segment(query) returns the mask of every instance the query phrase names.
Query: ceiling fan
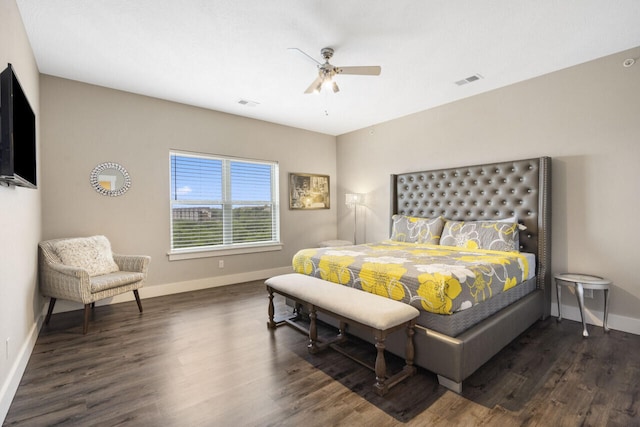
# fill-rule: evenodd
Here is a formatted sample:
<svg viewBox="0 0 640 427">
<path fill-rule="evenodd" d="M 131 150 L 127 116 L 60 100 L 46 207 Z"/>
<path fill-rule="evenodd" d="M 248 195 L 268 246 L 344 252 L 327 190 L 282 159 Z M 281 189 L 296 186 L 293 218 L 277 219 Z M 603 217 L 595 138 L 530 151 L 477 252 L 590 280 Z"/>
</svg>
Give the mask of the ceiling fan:
<svg viewBox="0 0 640 427">
<path fill-rule="evenodd" d="M 321 54 L 325 61 L 324 64 L 318 61 L 303 51 L 297 48 L 290 48 L 303 54 L 316 63 L 318 70 L 318 76 L 305 91 L 304 94 L 315 93 L 319 93 L 323 87 L 331 87 L 334 93 L 339 91 L 338 85 L 332 78 L 337 74 L 366 75 L 380 75 L 381 71 L 381 66 L 361 66 L 339 67 L 334 66 L 328 62 L 332 57 L 334 53 L 334 49 L 327 47 L 321 49 Z"/>
</svg>

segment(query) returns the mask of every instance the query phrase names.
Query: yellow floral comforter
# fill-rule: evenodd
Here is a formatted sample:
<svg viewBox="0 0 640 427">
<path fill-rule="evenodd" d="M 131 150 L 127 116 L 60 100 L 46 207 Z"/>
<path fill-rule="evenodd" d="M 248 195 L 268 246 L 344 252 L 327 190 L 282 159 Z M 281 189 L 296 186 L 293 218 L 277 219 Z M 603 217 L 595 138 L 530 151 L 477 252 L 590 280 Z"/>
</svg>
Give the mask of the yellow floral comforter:
<svg viewBox="0 0 640 427">
<path fill-rule="evenodd" d="M 528 263 L 524 256 L 516 252 L 505 252 L 489 250 L 474 250 L 445 246 L 388 241 L 378 243 L 343 247 L 303 249 L 292 258 L 295 272 L 309 275 L 339 284 L 345 285 L 407 303 L 425 311 L 441 314 L 450 314 L 473 306 L 513 287 L 528 278 Z"/>
</svg>

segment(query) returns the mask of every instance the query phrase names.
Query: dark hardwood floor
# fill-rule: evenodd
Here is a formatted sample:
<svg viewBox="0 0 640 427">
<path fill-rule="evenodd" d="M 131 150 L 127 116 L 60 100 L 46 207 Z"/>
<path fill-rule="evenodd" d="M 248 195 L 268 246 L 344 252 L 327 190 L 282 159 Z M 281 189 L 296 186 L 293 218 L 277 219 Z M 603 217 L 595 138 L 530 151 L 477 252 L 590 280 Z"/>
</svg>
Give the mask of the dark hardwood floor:
<svg viewBox="0 0 640 427">
<path fill-rule="evenodd" d="M 134 302 L 94 308 L 88 335 L 82 335 L 82 311 L 56 314 L 42 330 L 18 390 L 3 425 L 46 426 L 54 425 L 209 426 L 388 426 L 399 425 L 422 426 L 631 426 L 640 424 L 640 336 L 613 331 L 606 335 L 601 328 L 589 326 L 591 337 L 582 339 L 580 323 L 565 320 L 559 324 L 552 318 L 536 324 L 465 381 L 461 396 L 439 386 L 434 374 L 424 370 L 393 388 L 385 398 L 372 392 L 373 372 L 332 350 L 311 356 L 306 350 L 306 337 L 289 327 L 267 330 L 267 295 L 262 281 L 225 287 L 143 300 L 144 313 L 140 315 Z M 374 356 L 373 345 L 354 340 L 351 349 Z M 402 360 L 388 356 L 390 370 L 402 366 Z M 285 311 L 284 301 L 276 296 L 278 311 Z M 330 328 L 323 328 L 322 334 L 334 333 Z"/>
</svg>

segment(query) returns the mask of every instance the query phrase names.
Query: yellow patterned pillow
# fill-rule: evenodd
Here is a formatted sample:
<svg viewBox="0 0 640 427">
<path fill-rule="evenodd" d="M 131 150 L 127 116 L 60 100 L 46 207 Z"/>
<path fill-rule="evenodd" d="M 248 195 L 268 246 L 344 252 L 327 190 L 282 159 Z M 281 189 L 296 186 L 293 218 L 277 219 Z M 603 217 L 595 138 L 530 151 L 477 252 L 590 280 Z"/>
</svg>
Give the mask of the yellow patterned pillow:
<svg viewBox="0 0 640 427">
<path fill-rule="evenodd" d="M 427 218 L 411 217 L 397 214 L 392 217 L 393 222 L 391 240 L 403 242 L 427 244 L 438 244 L 444 225 L 444 220 L 442 217 L 432 218 Z"/>
<path fill-rule="evenodd" d="M 446 221 L 440 242 L 440 245 L 452 246 L 473 249 L 485 249 L 510 252 L 519 251 L 519 240 L 518 236 L 519 230 L 517 222 L 506 222 L 498 220 L 494 221 Z"/>
</svg>

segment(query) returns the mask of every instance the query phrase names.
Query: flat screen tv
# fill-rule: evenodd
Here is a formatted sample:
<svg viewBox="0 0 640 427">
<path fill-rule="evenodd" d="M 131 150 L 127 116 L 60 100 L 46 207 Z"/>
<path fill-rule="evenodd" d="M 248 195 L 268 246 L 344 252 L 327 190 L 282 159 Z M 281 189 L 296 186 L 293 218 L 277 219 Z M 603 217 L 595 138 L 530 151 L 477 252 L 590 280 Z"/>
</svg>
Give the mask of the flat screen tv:
<svg viewBox="0 0 640 427">
<path fill-rule="evenodd" d="M 7 68 L 0 75 L 0 181 L 12 185 L 33 188 L 37 188 L 36 166 L 36 136 L 35 115 L 10 63 L 9 63 Z"/>
</svg>

